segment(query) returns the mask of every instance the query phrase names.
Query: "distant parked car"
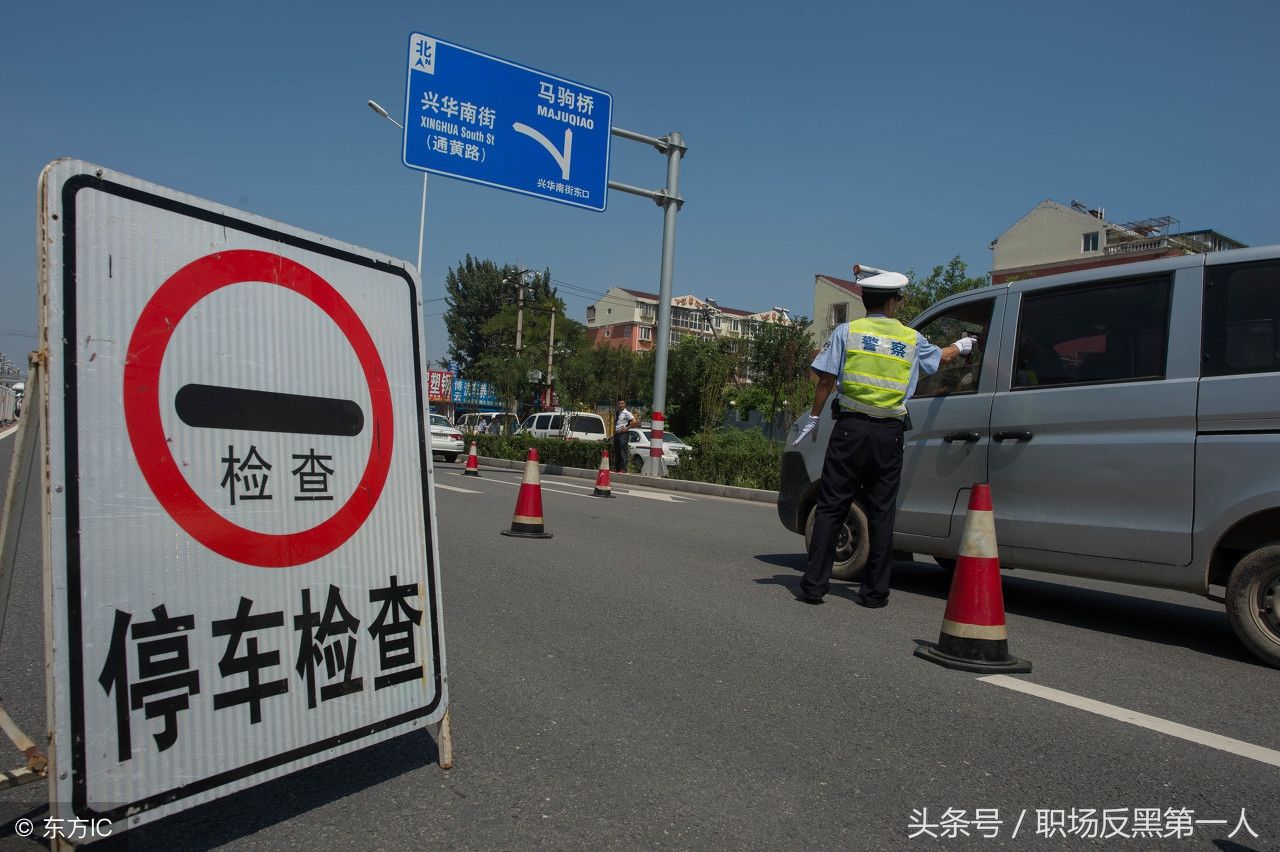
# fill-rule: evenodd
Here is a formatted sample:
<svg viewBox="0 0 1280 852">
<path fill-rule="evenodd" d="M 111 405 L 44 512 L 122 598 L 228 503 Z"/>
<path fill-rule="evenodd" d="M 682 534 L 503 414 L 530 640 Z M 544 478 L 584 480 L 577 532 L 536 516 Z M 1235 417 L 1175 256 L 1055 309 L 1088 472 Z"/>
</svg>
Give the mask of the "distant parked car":
<svg viewBox="0 0 1280 852">
<path fill-rule="evenodd" d="M 464 451 L 464 444 L 462 435 L 445 416 L 437 414 L 431 414 L 429 423 L 431 436 L 431 453 L 443 456 L 444 460 L 449 463 L 455 462 L 460 454 Z"/>
<path fill-rule="evenodd" d="M 634 428 L 629 431 L 628 439 L 631 470 L 642 471 L 645 462 L 649 457 L 649 452 L 651 448 L 652 430 L 648 428 Z M 673 433 L 664 431 L 663 436 L 663 462 L 665 467 L 676 466 L 679 462 L 679 453 L 693 449 Z"/>
<path fill-rule="evenodd" d="M 607 437 L 604 420 L 600 415 L 587 412 L 543 412 L 528 416 L 516 434 L 528 434 L 540 438 L 560 438 L 572 440 L 605 441 Z"/>
<path fill-rule="evenodd" d="M 519 428 L 519 422 L 515 415 L 508 412 L 490 411 L 488 412 L 476 412 L 464 414 L 457 423 L 458 429 L 465 434 L 474 433 L 479 433 L 481 425 L 485 426 L 484 433 L 493 435 L 512 434 Z"/>
</svg>

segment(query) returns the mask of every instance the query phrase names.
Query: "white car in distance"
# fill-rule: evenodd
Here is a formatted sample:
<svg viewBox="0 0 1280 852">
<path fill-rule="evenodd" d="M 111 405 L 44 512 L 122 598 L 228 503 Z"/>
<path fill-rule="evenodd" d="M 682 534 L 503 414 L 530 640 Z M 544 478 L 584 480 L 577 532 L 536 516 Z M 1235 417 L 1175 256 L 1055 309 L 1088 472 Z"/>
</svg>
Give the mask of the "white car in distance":
<svg viewBox="0 0 1280 852">
<path fill-rule="evenodd" d="M 441 455 L 447 463 L 454 463 L 465 450 L 462 434 L 445 416 L 438 414 L 430 414 L 429 419 L 431 443 L 431 451 L 433 455 Z"/>
<path fill-rule="evenodd" d="M 645 462 L 650 456 L 652 433 L 651 428 L 631 428 L 628 435 L 628 452 L 631 470 L 638 472 L 642 471 Z M 678 464 L 681 452 L 693 449 L 673 433 L 664 431 L 662 448 L 664 469 Z"/>
</svg>

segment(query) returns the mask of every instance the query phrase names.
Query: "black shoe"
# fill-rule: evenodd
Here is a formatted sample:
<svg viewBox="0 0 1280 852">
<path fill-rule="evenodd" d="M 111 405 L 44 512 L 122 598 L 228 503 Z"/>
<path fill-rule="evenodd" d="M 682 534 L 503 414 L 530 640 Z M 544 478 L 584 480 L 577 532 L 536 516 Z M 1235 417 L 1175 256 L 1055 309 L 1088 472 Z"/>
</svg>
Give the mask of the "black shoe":
<svg viewBox="0 0 1280 852">
<path fill-rule="evenodd" d="M 887 598 L 881 599 L 871 598 L 865 595 L 859 594 L 856 599 L 857 604 L 866 608 L 882 608 L 887 606 L 888 602 Z"/>
<path fill-rule="evenodd" d="M 818 605 L 823 603 L 823 598 L 819 596 L 807 594 L 802 592 L 796 595 L 796 600 L 807 604 Z"/>
</svg>

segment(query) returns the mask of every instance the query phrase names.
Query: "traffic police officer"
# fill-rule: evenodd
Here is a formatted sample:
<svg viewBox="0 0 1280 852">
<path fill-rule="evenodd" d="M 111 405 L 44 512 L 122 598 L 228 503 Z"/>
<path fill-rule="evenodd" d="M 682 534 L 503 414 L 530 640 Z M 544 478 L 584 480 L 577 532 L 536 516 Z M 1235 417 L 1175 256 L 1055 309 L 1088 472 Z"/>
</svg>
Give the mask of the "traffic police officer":
<svg viewBox="0 0 1280 852">
<path fill-rule="evenodd" d="M 798 600 L 819 604 L 828 590 L 834 561 L 835 533 L 855 499 L 864 510 L 869 525 L 869 553 L 858 596 L 860 605 L 875 608 L 887 605 L 892 561 L 892 538 L 902 466 L 907 399 L 912 396 L 920 370 L 932 375 L 941 364 L 970 353 L 974 340 L 967 336 L 941 349 L 895 319 L 908 279 L 900 273 L 875 270 L 876 274 L 859 281 L 867 317 L 837 327 L 811 365 L 818 378 L 814 403 L 793 445 L 811 436 L 814 441 L 819 418 L 839 380 L 837 402 L 832 407 L 836 422 L 825 454 L 806 569 Z"/>
</svg>

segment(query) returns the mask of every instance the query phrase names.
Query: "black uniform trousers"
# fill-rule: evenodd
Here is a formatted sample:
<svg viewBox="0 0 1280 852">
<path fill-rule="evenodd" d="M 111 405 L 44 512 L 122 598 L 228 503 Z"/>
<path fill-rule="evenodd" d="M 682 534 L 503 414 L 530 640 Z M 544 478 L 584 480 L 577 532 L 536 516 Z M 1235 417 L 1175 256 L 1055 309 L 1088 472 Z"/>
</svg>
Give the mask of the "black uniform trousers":
<svg viewBox="0 0 1280 852">
<path fill-rule="evenodd" d="M 628 466 L 629 430 L 616 434 L 612 437 L 613 463 L 613 472 L 625 472 Z"/>
<path fill-rule="evenodd" d="M 867 603 L 877 604 L 886 601 L 889 595 L 892 560 L 892 539 L 903 460 L 904 423 L 900 420 L 874 418 L 858 413 L 845 412 L 838 415 L 827 449 L 817 498 L 815 522 L 809 548 L 807 569 L 801 583 L 802 594 L 820 597 L 827 593 L 832 572 L 836 533 L 855 500 L 867 516 L 869 531 L 869 554 L 859 593 Z"/>
</svg>

